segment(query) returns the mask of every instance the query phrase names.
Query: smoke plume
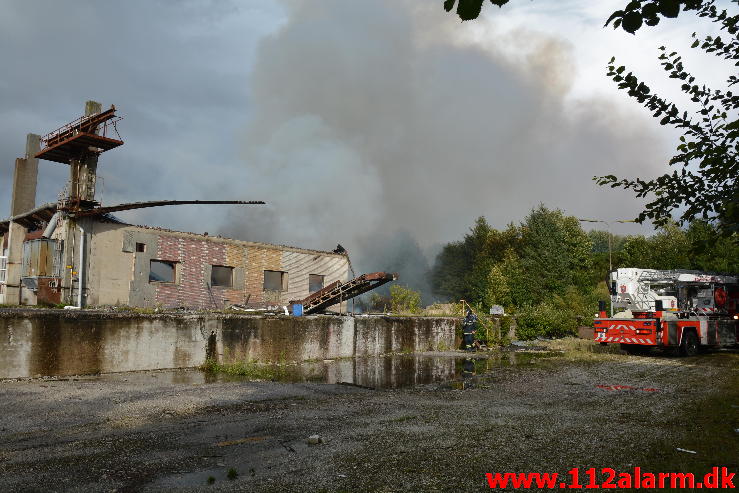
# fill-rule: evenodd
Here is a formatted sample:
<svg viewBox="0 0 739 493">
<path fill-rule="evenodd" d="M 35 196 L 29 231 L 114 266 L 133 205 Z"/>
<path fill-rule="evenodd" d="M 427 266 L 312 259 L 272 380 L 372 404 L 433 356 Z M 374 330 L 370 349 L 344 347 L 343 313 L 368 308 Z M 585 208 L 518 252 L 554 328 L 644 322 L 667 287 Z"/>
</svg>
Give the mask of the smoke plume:
<svg viewBox="0 0 739 493">
<path fill-rule="evenodd" d="M 658 173 L 664 151 L 649 132 L 650 119 L 621 113 L 605 102 L 596 100 L 573 102 L 567 96 L 577 72 L 568 43 L 526 30 L 496 37 L 493 32 L 484 43 L 464 40 L 467 25 L 444 13 L 438 2 L 333 0 L 285 0 L 286 24 L 261 42 L 250 83 L 253 111 L 244 134 L 244 167 L 222 184 L 225 189 L 242 188 L 245 195 L 267 199 L 270 209 L 232 210 L 220 232 L 249 239 L 331 250 L 339 242 L 350 251 L 356 270 L 406 269 L 404 284 L 427 291 L 424 273 L 429 261 L 412 258 L 437 244 L 461 238 L 477 216 L 484 215 L 496 228 L 520 220 L 538 203 L 564 209 L 568 214 L 598 217 L 635 217 L 640 205 L 622 195 L 593 185 L 592 175 L 615 173 L 628 176 Z"/>
</svg>

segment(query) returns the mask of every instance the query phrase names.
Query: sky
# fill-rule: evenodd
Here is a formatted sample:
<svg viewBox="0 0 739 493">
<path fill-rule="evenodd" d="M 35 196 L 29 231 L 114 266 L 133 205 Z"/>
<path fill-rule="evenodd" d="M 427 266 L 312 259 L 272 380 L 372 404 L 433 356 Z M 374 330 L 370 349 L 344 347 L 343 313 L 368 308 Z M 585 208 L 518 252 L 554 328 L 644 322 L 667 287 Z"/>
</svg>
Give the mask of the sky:
<svg viewBox="0 0 739 493">
<path fill-rule="evenodd" d="M 626 0 L 514 0 L 502 10 L 487 3 L 479 20 L 464 23 L 441 8 L 442 1 L 418 0 L 128 0 L 0 0 L 0 216 L 8 217 L 13 161 L 24 153 L 25 133 L 46 133 L 80 116 L 87 99 L 115 105 L 123 119 L 118 126 L 125 145 L 100 156 L 98 198 L 103 204 L 162 199 L 265 200 L 268 206 L 186 206 L 119 213 L 128 222 L 327 250 L 343 244 L 362 271 L 401 269 L 409 257 L 421 255 L 420 270 L 444 243 L 461 238 L 478 216 L 484 215 L 495 228 L 519 222 L 540 203 L 578 217 L 611 221 L 635 218 L 643 204 L 627 191 L 598 187 L 591 177 L 606 174 L 649 177 L 665 173 L 678 134 L 660 124 L 605 77 L 605 64 L 613 55 L 660 92 L 681 101 L 678 87 L 664 75 L 656 61 L 659 45 L 683 52 L 687 67 L 719 83 L 728 76 L 723 65 L 689 48 L 691 32 L 716 33 L 715 27 L 690 14 L 632 34 L 603 27 L 604 20 Z M 55 201 L 68 176 L 68 166 L 41 160 L 37 203 Z M 650 233 L 650 225 L 613 224 L 614 234 Z"/>
</svg>

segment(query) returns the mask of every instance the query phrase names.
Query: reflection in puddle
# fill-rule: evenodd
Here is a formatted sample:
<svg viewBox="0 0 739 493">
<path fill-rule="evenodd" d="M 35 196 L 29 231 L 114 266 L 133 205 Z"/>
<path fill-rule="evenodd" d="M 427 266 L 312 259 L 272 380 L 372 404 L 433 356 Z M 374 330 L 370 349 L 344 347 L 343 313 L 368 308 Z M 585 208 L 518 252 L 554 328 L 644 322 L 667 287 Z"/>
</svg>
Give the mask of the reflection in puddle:
<svg viewBox="0 0 739 493">
<path fill-rule="evenodd" d="M 83 381 L 124 381 L 130 383 L 198 385 L 232 382 L 271 381 L 290 383 L 317 383 L 342 384 L 373 389 L 393 389 L 435 384 L 440 384 L 443 388 L 466 389 L 491 383 L 496 374 L 495 370 L 503 367 L 535 365 L 539 360 L 558 355 L 550 352 L 496 351 L 488 353 L 477 353 L 465 355 L 430 353 L 313 361 L 299 364 L 270 364 L 258 365 L 262 376 L 258 378 L 224 373 L 210 373 L 194 369 L 160 370 L 99 375 L 74 378 Z"/>
<path fill-rule="evenodd" d="M 408 355 L 391 355 L 378 357 L 324 360 L 292 365 L 266 365 L 265 373 L 269 375 L 268 380 L 292 383 L 309 382 L 335 384 L 344 384 L 373 389 L 391 389 L 443 383 L 454 388 L 469 388 L 482 377 L 500 367 L 533 365 L 539 359 L 551 357 L 554 353 L 530 353 L 517 351 L 508 352 L 479 353 L 466 358 L 455 355 L 422 354 Z M 192 381 L 175 383 L 212 383 L 249 381 L 254 379 L 245 376 L 216 373 L 186 372 L 179 378 L 201 379 L 201 382 Z"/>
</svg>

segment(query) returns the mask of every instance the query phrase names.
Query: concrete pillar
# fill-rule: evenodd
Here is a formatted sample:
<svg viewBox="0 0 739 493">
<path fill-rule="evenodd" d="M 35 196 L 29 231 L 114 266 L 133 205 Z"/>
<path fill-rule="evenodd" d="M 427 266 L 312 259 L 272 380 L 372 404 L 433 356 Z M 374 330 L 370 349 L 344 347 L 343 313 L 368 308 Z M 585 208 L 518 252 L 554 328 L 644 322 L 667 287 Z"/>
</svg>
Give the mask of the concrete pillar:
<svg viewBox="0 0 739 493">
<path fill-rule="evenodd" d="M 64 236 L 64 272 L 62 280 L 62 299 L 66 304 L 76 305 L 79 286 L 79 274 L 80 270 L 79 259 L 79 247 L 80 235 L 77 225 L 74 221 L 67 218 L 63 226 Z M 68 195 L 68 199 L 72 200 L 93 201 L 95 197 L 96 173 L 98 161 L 98 155 L 91 155 L 70 162 L 70 177 Z M 101 102 L 87 101 L 85 105 L 85 116 L 90 116 L 102 112 Z"/>
<path fill-rule="evenodd" d="M 95 197 L 96 174 L 98 159 L 98 155 L 88 155 L 79 160 L 73 160 L 70 164 L 70 183 L 69 198 L 73 199 L 77 198 L 83 201 L 93 201 Z M 102 107 L 101 103 L 93 101 L 87 101 L 85 104 L 85 116 L 89 116 L 97 114 L 102 111 Z"/>
<path fill-rule="evenodd" d="M 40 135 L 28 134 L 27 137 L 25 157 L 17 159 L 15 164 L 10 211 L 11 216 L 18 215 L 35 208 L 36 191 L 38 175 L 38 160 L 34 157 L 40 150 Z"/>
<path fill-rule="evenodd" d="M 19 215 L 32 210 L 35 206 L 38 171 L 38 160 L 34 157 L 40 150 L 40 135 L 28 134 L 26 143 L 25 158 L 16 159 L 14 173 L 10 211 L 11 217 Z M 20 304 L 20 288 L 22 267 L 23 243 L 27 231 L 25 227 L 11 221 L 8 234 L 8 255 L 5 298 L 3 303 L 12 304 Z"/>
</svg>

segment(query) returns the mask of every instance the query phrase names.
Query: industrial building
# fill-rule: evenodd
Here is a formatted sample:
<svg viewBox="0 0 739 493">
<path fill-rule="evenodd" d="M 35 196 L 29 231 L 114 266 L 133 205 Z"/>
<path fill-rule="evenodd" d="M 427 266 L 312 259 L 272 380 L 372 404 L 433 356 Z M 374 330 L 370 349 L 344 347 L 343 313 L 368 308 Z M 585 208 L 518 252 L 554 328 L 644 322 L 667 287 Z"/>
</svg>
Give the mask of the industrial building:
<svg viewBox="0 0 739 493">
<path fill-rule="evenodd" d="M 234 305 L 257 307 L 283 305 L 306 298 L 328 286 L 340 286 L 349 279 L 350 263 L 346 251 L 318 251 L 127 224 L 114 216 L 113 212 L 149 207 L 188 204 L 238 204 L 255 207 L 263 201 L 162 201 L 131 203 L 105 207 L 94 199 L 99 155 L 124 144 L 117 133 L 115 107 L 103 112 L 100 104 L 91 101 L 86 104 L 85 115 L 45 136 L 28 134 L 25 156 L 16 160 L 9 219 L 0 222 L 0 304 L 93 306 L 124 305 L 139 307 L 177 307 L 221 309 Z M 70 178 L 58 202 L 37 206 L 35 202 L 39 158 L 70 166 Z"/>
</svg>

